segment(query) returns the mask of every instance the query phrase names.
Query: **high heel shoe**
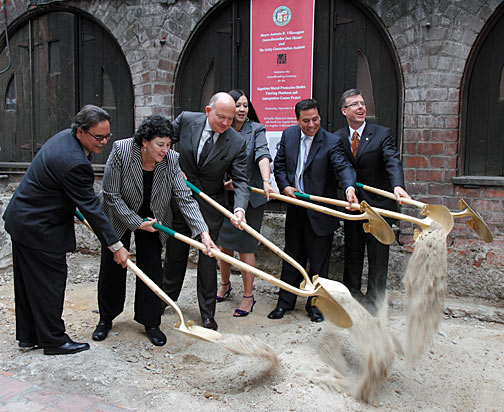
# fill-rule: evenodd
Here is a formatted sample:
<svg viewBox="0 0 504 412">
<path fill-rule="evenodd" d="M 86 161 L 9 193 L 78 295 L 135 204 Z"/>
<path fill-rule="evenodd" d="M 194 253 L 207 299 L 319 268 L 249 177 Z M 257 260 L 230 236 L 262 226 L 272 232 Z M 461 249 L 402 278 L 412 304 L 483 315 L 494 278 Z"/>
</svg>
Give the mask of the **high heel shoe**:
<svg viewBox="0 0 504 412">
<path fill-rule="evenodd" d="M 229 285 L 229 287 L 227 291 L 225 292 L 223 296 L 216 296 L 216 301 L 218 302 L 222 302 L 229 297 L 232 290 L 231 283 L 229 280 L 227 283 L 221 283 L 221 286 L 225 286 Z"/>
<path fill-rule="evenodd" d="M 253 311 L 254 306 L 256 302 L 253 296 L 254 295 L 249 296 L 245 296 L 244 294 L 243 298 L 252 298 L 253 302 L 250 311 L 243 310 L 238 308 L 237 310 L 236 308 L 233 314 L 233 317 L 244 317 L 248 315 L 249 313 Z"/>
</svg>

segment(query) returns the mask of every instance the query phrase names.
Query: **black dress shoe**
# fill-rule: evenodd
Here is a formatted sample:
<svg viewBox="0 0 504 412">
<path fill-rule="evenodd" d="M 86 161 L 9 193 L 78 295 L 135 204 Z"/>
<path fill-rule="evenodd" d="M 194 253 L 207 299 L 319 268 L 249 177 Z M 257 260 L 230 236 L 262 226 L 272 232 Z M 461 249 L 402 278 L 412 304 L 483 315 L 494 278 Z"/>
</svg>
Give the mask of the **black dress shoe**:
<svg viewBox="0 0 504 412">
<path fill-rule="evenodd" d="M 18 344 L 19 348 L 23 348 L 24 349 L 29 348 L 33 348 L 38 346 L 38 344 L 34 342 L 30 341 L 19 341 Z"/>
<path fill-rule="evenodd" d="M 282 319 L 285 314 L 288 310 L 281 307 L 277 307 L 266 316 L 270 319 Z"/>
<path fill-rule="evenodd" d="M 217 331 L 218 327 L 218 326 L 214 318 L 203 318 L 202 321 L 203 327 L 208 329 L 212 329 L 216 331 Z"/>
<path fill-rule="evenodd" d="M 324 321 L 324 317 L 323 315 L 317 307 L 313 306 L 310 306 L 305 308 L 307 312 L 310 317 L 312 322 L 316 322 L 318 323 Z"/>
<path fill-rule="evenodd" d="M 104 340 L 107 336 L 112 326 L 112 322 L 106 322 L 100 321 L 97 325 L 96 329 L 95 330 L 92 335 L 92 339 L 95 341 L 100 341 Z"/>
<path fill-rule="evenodd" d="M 167 340 L 165 334 L 158 328 L 160 327 L 153 327 L 151 328 L 145 327 L 145 330 L 152 344 L 156 346 L 161 346 L 165 345 Z"/>
<path fill-rule="evenodd" d="M 88 350 L 90 347 L 88 343 L 82 343 L 70 341 L 58 347 L 54 348 L 44 348 L 44 355 L 55 355 L 70 354 L 77 353 L 83 351 Z"/>
</svg>

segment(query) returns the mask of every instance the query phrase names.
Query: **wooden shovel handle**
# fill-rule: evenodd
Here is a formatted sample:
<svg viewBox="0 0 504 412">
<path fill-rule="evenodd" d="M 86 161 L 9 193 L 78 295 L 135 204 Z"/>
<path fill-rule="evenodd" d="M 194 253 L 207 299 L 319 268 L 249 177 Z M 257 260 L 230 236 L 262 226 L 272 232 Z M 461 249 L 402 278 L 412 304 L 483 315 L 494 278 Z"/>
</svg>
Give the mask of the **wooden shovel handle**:
<svg viewBox="0 0 504 412">
<path fill-rule="evenodd" d="M 397 199 L 393 193 L 366 185 L 356 182 L 356 186 L 365 190 L 382 196 L 397 201 Z M 422 202 L 407 198 L 401 197 L 401 202 L 405 204 L 407 204 L 421 208 L 425 206 L 426 204 Z"/>
</svg>

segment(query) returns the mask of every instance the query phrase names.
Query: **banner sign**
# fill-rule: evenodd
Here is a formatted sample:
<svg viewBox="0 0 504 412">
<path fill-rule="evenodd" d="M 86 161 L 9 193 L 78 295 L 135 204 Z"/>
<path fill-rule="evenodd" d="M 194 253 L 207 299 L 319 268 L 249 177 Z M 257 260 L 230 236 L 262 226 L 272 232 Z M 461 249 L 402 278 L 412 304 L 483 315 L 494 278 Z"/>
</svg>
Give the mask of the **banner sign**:
<svg viewBox="0 0 504 412">
<path fill-rule="evenodd" d="M 250 93 L 252 102 L 261 122 L 265 125 L 268 132 L 279 132 L 296 123 L 294 107 L 298 101 L 307 98 L 311 98 L 312 86 L 314 0 L 251 0 L 251 36 L 250 58 L 251 76 Z"/>
</svg>

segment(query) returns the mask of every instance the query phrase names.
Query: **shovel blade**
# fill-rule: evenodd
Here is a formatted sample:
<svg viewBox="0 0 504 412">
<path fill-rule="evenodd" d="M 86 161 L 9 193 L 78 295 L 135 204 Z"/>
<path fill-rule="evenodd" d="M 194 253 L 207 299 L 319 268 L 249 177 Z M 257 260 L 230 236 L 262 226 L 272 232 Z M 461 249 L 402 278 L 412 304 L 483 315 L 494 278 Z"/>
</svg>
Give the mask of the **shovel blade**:
<svg viewBox="0 0 504 412">
<path fill-rule="evenodd" d="M 488 227 L 480 215 L 475 211 L 462 199 L 459 199 L 459 205 L 460 209 L 466 209 L 465 212 L 470 214 L 471 218 L 466 221 L 467 226 L 475 231 L 481 239 L 488 243 L 493 242 L 493 236 L 490 231 Z"/>
<path fill-rule="evenodd" d="M 379 215 L 367 202 L 363 201 L 361 203 L 361 212 L 365 212 L 367 215 L 366 217 L 369 221 L 363 224 L 364 231 L 374 236 L 381 243 L 389 245 L 395 242 L 395 235 L 391 228 L 381 215 Z"/>
<path fill-rule="evenodd" d="M 318 290 L 318 296 L 314 297 L 312 303 L 323 313 L 324 317 L 334 324 L 342 328 L 350 328 L 353 324 L 352 320 L 346 310 L 337 302 L 347 300 L 351 295 L 348 289 L 342 283 L 324 278 L 319 277 L 314 280 L 316 286 L 321 286 Z"/>
<path fill-rule="evenodd" d="M 216 343 L 222 339 L 222 334 L 218 332 L 211 329 L 204 328 L 196 325 L 194 325 L 192 321 L 188 321 L 186 325 L 182 323 L 178 322 L 174 325 L 175 329 L 192 337 L 209 342 Z"/>
<path fill-rule="evenodd" d="M 421 209 L 421 215 L 430 217 L 434 221 L 441 225 L 443 229 L 447 234 L 453 229 L 454 223 L 453 217 L 450 211 L 446 206 L 441 205 L 437 205 L 425 204 Z"/>
</svg>

